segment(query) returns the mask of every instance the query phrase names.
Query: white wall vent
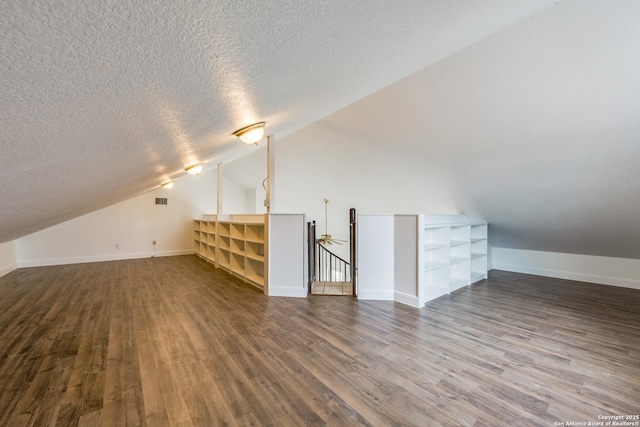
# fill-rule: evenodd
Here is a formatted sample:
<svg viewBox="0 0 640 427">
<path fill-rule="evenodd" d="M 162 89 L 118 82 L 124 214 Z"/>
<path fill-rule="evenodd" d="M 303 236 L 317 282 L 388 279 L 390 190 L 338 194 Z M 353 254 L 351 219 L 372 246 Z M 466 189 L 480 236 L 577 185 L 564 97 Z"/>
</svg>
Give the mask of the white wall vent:
<svg viewBox="0 0 640 427">
<path fill-rule="evenodd" d="M 168 199 L 166 198 L 155 198 L 155 205 L 168 205 Z"/>
</svg>

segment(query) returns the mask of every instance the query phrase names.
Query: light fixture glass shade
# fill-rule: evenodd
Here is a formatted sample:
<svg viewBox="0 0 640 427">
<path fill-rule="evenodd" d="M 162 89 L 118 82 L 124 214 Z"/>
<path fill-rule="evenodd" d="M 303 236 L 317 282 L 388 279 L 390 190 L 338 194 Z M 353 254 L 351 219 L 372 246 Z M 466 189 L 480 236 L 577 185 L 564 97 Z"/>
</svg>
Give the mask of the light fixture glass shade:
<svg viewBox="0 0 640 427">
<path fill-rule="evenodd" d="M 184 169 L 190 174 L 193 175 L 197 175 L 201 172 L 203 168 L 203 164 L 201 163 L 194 165 Z"/>
<path fill-rule="evenodd" d="M 265 122 L 259 122 L 236 131 L 233 134 L 238 137 L 244 142 L 248 144 L 256 144 L 263 139 L 264 135 Z"/>
<path fill-rule="evenodd" d="M 170 189 L 174 186 L 174 182 L 170 180 L 161 184 L 163 188 Z"/>
</svg>

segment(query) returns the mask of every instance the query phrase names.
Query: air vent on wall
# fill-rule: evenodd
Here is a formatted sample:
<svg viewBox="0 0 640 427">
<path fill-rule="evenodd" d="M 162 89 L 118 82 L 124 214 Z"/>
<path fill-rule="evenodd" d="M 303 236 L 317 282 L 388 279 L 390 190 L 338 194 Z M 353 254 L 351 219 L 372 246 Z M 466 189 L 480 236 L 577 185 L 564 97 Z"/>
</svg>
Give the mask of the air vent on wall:
<svg viewBox="0 0 640 427">
<path fill-rule="evenodd" d="M 168 205 L 168 199 L 166 198 L 155 198 L 155 205 Z"/>
</svg>

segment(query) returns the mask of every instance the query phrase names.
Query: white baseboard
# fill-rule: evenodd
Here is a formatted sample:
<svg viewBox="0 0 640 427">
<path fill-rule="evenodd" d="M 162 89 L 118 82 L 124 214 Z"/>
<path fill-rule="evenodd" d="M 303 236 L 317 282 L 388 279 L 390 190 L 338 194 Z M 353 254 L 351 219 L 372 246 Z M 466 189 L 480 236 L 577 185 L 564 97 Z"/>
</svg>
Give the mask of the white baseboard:
<svg viewBox="0 0 640 427">
<path fill-rule="evenodd" d="M 291 287 L 269 287 L 268 292 L 268 297 L 286 297 L 307 298 L 307 288 Z"/>
<path fill-rule="evenodd" d="M 19 268 L 17 263 L 12 263 L 12 264 L 2 267 L 0 267 L 0 277 L 1 277 Z"/>
<path fill-rule="evenodd" d="M 35 267 L 72 264 L 97 262 L 101 262 L 122 260 L 169 256 L 188 255 L 193 254 L 193 249 L 187 249 L 185 250 L 179 250 L 163 251 L 155 253 L 151 252 L 145 252 L 131 253 L 116 255 L 102 255 L 82 257 L 63 258 L 53 259 L 19 261 L 19 267 Z"/>
<path fill-rule="evenodd" d="M 493 269 L 565 279 L 623 287 L 635 289 L 640 289 L 640 260 L 584 255 L 555 253 L 498 248 L 493 248 Z"/>
<path fill-rule="evenodd" d="M 394 290 L 366 290 L 358 289 L 358 296 L 357 294 L 358 299 L 367 300 L 381 300 L 394 301 Z"/>
<path fill-rule="evenodd" d="M 419 304 L 419 300 L 417 296 L 402 292 L 398 291 L 394 291 L 394 301 L 411 306 L 416 308 L 420 308 Z"/>
</svg>

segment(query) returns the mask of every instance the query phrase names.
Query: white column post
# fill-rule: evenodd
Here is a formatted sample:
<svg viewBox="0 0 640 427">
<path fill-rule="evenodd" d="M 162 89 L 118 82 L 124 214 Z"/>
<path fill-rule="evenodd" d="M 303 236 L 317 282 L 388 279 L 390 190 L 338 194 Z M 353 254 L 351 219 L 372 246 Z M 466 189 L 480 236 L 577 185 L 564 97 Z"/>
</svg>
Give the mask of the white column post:
<svg viewBox="0 0 640 427">
<path fill-rule="evenodd" d="M 267 170 L 266 193 L 266 198 L 265 202 L 266 212 L 269 213 L 276 210 L 275 207 L 275 153 L 275 136 L 270 134 L 267 138 Z"/>
<path fill-rule="evenodd" d="M 217 215 L 222 214 L 222 207 L 223 203 L 222 194 L 222 188 L 223 190 L 222 181 L 223 177 L 222 172 L 222 168 L 223 164 L 218 162 L 217 167 Z"/>
</svg>

